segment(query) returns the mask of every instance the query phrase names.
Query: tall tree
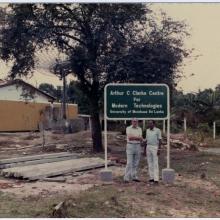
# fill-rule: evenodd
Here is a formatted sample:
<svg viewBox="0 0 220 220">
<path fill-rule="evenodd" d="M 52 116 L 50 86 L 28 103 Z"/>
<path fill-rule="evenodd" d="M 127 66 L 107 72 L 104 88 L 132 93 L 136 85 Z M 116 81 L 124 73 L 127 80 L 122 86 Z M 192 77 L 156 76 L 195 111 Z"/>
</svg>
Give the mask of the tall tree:
<svg viewBox="0 0 220 220">
<path fill-rule="evenodd" d="M 4 8 L 0 7 L 0 27 L 5 25 L 7 15 L 6 10 L 6 8 Z"/>
<path fill-rule="evenodd" d="M 182 76 L 182 70 L 183 60 L 191 54 L 192 49 L 186 50 L 184 46 L 184 40 L 189 35 L 186 24 L 178 21 L 174 21 L 164 13 L 161 13 L 159 22 L 157 18 L 152 16 L 145 25 L 146 30 L 143 33 L 141 40 L 137 41 L 132 41 L 126 54 L 119 56 L 113 58 L 117 60 L 117 66 L 112 61 L 109 66 L 111 81 L 120 81 L 124 79 L 128 82 L 137 82 L 141 83 L 145 82 L 152 83 L 167 83 L 171 88 L 175 88 L 177 82 Z"/>
<path fill-rule="evenodd" d="M 155 17 L 152 17 L 150 11 L 145 4 L 35 4 L 15 5 L 11 4 L 11 13 L 8 18 L 7 24 L 3 30 L 2 47 L 0 50 L 1 58 L 7 61 L 13 60 L 14 64 L 9 75 L 13 77 L 21 75 L 27 75 L 35 66 L 36 61 L 35 56 L 35 52 L 41 48 L 53 46 L 57 47 L 60 52 L 66 54 L 67 60 L 64 62 L 59 62 L 54 67 L 54 73 L 59 74 L 63 69 L 66 75 L 72 73 L 77 76 L 80 90 L 85 94 L 89 102 L 89 108 L 92 120 L 92 127 L 93 149 L 96 151 L 102 151 L 102 146 L 101 127 L 99 117 L 100 110 L 102 107 L 103 89 L 107 82 L 123 82 L 127 81 L 138 82 L 167 82 L 171 87 L 175 85 L 175 81 L 178 77 L 178 69 L 184 57 L 189 56 L 183 46 L 183 37 L 187 35 L 184 23 L 176 22 L 162 14 L 160 23 L 155 22 Z"/>
</svg>

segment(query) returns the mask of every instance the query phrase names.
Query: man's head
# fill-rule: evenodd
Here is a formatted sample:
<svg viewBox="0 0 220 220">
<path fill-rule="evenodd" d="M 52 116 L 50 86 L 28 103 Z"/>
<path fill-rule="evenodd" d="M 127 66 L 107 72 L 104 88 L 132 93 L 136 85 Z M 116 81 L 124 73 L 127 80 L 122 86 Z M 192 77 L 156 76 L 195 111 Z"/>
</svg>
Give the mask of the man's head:
<svg viewBox="0 0 220 220">
<path fill-rule="evenodd" d="M 131 122 L 133 127 L 137 127 L 138 125 L 138 120 L 135 118 L 133 118 Z"/>
<path fill-rule="evenodd" d="M 155 127 L 155 121 L 154 120 L 150 120 L 148 124 L 149 128 L 152 129 Z"/>
</svg>

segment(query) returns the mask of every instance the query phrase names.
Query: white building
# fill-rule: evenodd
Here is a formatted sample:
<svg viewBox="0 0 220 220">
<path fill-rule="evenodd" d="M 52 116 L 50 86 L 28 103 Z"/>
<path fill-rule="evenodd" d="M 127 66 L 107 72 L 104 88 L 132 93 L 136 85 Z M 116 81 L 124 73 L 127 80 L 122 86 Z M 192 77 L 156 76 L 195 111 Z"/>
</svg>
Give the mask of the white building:
<svg viewBox="0 0 220 220">
<path fill-rule="evenodd" d="M 23 101 L 27 102 L 44 103 L 52 102 L 56 99 L 55 98 L 48 94 L 29 84 L 19 79 L 15 79 L 17 80 L 13 80 L 4 82 L 0 82 L 0 100 L 14 101 Z"/>
</svg>

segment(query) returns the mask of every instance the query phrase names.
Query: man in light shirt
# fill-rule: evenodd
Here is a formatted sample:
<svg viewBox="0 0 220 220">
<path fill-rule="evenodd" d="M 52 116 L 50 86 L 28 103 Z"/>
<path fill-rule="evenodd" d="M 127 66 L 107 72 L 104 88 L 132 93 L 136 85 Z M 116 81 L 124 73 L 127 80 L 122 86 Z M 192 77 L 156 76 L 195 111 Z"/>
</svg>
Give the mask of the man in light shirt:
<svg viewBox="0 0 220 220">
<path fill-rule="evenodd" d="M 142 136 L 142 130 L 138 125 L 138 120 L 134 118 L 131 123 L 132 123 L 131 126 L 130 126 L 126 128 L 127 142 L 126 152 L 127 154 L 127 163 L 125 171 L 124 180 L 126 183 L 132 180 L 133 181 L 140 182 L 137 175 L 137 171 L 141 155 L 141 143 L 143 139 Z"/>
<path fill-rule="evenodd" d="M 149 120 L 149 127 L 146 132 L 146 139 L 147 145 L 145 149 L 144 150 L 144 154 L 147 155 L 148 166 L 150 179 L 149 182 L 151 183 L 158 184 L 159 180 L 159 172 L 158 157 L 160 153 L 161 143 L 162 138 L 160 129 L 155 126 L 155 121 L 151 120 L 150 122 Z"/>
</svg>

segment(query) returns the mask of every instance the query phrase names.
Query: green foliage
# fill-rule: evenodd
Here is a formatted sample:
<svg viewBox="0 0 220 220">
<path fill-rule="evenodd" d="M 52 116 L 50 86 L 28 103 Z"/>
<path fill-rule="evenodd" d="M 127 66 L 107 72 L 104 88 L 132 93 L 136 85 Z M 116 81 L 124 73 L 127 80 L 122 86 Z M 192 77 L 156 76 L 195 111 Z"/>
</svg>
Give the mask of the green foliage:
<svg viewBox="0 0 220 220">
<path fill-rule="evenodd" d="M 6 9 L 1 7 L 0 5 L 0 29 L 2 25 L 3 26 L 4 26 L 7 18 Z"/>
<path fill-rule="evenodd" d="M 202 123 L 208 123 L 208 126 L 211 127 L 213 122 L 214 121 L 218 120 L 220 117 L 220 97 L 219 86 L 217 86 L 215 90 L 209 89 L 200 90 L 196 93 L 190 93 L 184 94 L 180 91 L 174 91 L 173 101 L 173 105 L 172 109 L 173 117 L 177 122 L 179 121 L 183 122 L 183 117 L 186 117 L 188 126 L 195 128 Z M 201 129 L 203 129 L 202 126 Z"/>
<path fill-rule="evenodd" d="M 220 121 L 216 121 L 216 134 L 217 136 L 220 135 Z"/>
<path fill-rule="evenodd" d="M 87 97 L 87 96 L 84 95 L 80 88 L 79 83 L 80 82 L 75 81 L 71 81 L 67 88 L 67 97 L 69 102 L 72 103 L 76 103 L 78 104 L 79 112 L 82 114 L 90 114 L 89 105 L 89 101 Z"/>
<path fill-rule="evenodd" d="M 39 85 L 39 89 L 56 98 L 58 100 L 56 101 L 61 101 L 61 96 L 62 98 L 61 92 L 60 90 L 55 88 L 52 84 L 44 83 L 43 83 Z"/>
<path fill-rule="evenodd" d="M 191 51 L 184 50 L 184 38 L 188 36 L 187 27 L 184 22 L 178 22 L 174 21 L 165 14 L 161 12 L 161 22 L 155 22 L 158 18 L 151 16 L 146 23 L 146 31 L 143 31 L 143 38 L 139 41 L 132 42 L 127 51 L 120 57 L 113 57 L 109 65 L 108 70 L 112 74 L 109 74 L 109 81 L 118 82 L 118 81 L 142 83 L 165 83 L 169 85 L 171 89 L 176 87 L 176 82 L 182 75 L 180 66 L 184 58 L 187 58 Z"/>
<path fill-rule="evenodd" d="M 198 130 L 205 133 L 211 133 L 211 130 L 208 124 L 206 123 L 200 123 L 198 126 Z"/>
</svg>

